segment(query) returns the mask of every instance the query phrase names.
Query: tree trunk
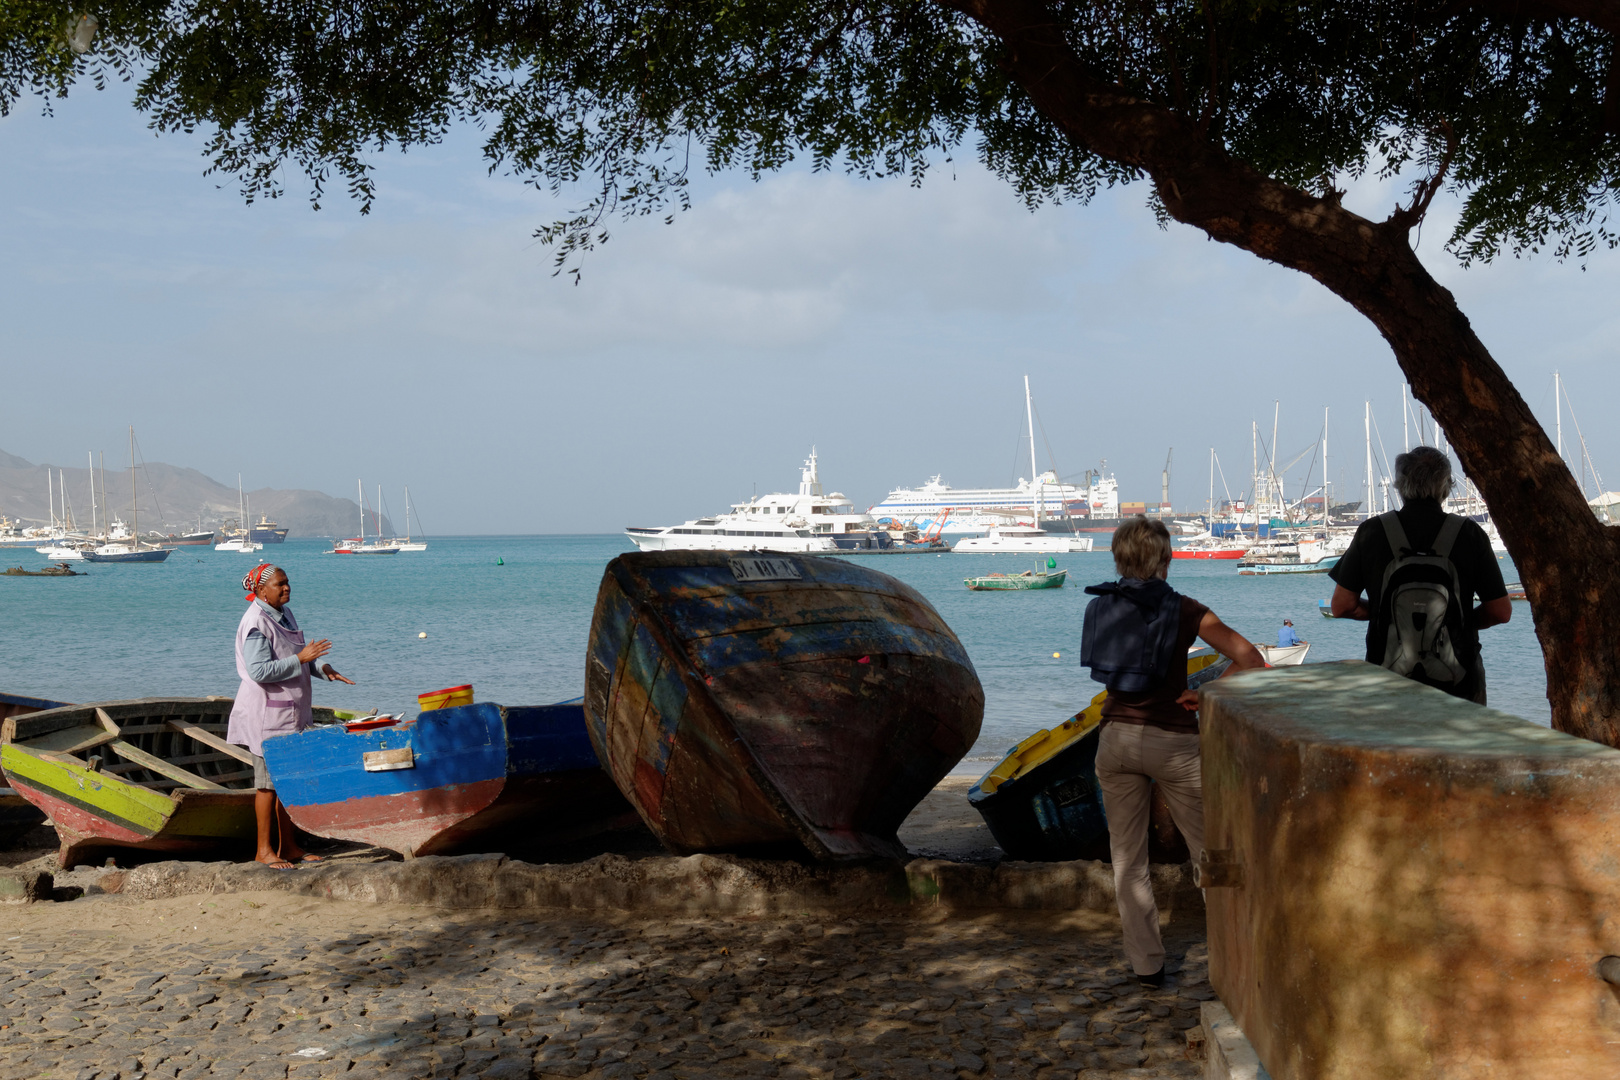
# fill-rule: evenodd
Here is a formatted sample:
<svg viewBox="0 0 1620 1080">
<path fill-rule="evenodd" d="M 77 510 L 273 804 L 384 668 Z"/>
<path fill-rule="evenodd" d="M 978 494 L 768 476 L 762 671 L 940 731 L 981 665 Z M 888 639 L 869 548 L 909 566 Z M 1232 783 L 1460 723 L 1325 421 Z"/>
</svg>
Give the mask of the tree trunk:
<svg viewBox="0 0 1620 1080">
<path fill-rule="evenodd" d="M 1338 204 L 1268 178 L 1205 138 L 1196 126 L 1161 105 L 1133 97 L 1088 72 L 1064 40 L 1060 22 L 1037 0 L 937 0 L 975 20 L 1005 45 L 1004 65 L 1044 115 L 1087 150 L 1146 172 L 1172 217 L 1217 239 L 1310 275 L 1369 318 L 1389 343 L 1418 400 L 1425 404 L 1447 432 L 1463 468 L 1479 488 L 1523 577 L 1544 655 L 1553 723 L 1558 730 L 1620 747 L 1620 528 L 1600 525 L 1569 470 L 1517 391 L 1473 331 L 1451 294 L 1427 273 L 1410 247 L 1409 231 L 1420 215 L 1400 210 L 1381 223 L 1362 218 Z"/>
</svg>

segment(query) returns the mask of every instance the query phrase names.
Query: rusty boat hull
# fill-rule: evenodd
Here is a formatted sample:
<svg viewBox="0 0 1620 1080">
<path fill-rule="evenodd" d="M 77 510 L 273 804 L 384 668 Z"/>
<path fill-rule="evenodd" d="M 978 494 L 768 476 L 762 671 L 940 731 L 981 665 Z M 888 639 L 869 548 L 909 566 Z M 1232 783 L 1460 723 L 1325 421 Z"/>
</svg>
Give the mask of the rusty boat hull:
<svg viewBox="0 0 1620 1080">
<path fill-rule="evenodd" d="M 896 832 L 907 816 L 967 752 L 979 734 L 985 698 L 974 668 L 956 635 L 920 593 L 892 577 L 843 560 L 719 551 L 669 551 L 626 554 L 609 563 L 598 592 L 587 659 L 585 707 L 588 734 L 609 774 L 659 840 L 676 853 L 719 851 L 793 854 L 834 861 L 905 857 Z"/>
</svg>

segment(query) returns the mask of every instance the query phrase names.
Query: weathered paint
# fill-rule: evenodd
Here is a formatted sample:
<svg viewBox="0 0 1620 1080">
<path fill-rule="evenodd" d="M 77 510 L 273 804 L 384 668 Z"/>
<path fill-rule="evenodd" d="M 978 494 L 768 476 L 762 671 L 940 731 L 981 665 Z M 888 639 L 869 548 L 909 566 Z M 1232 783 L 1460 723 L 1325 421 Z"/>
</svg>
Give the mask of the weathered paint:
<svg viewBox="0 0 1620 1080">
<path fill-rule="evenodd" d="M 1277 1080 L 1510 1077 L 1527 1080 L 1620 1076 L 1620 997 L 1595 969 L 1620 947 L 1620 752 L 1444 695 L 1357 660 L 1245 673 L 1204 688 L 1201 706 L 1209 879 L 1231 883 L 1207 889 L 1211 982 Z"/>
<path fill-rule="evenodd" d="M 971 746 L 982 718 L 983 694 L 971 664 L 955 635 L 920 594 L 887 575 L 838 560 L 788 556 L 801 571 L 799 581 L 737 581 L 730 568 L 731 552 L 645 552 L 615 558 L 604 575 L 593 620 L 586 681 L 587 728 L 604 765 L 654 833 L 676 852 L 798 847 L 822 859 L 901 857 L 896 830 L 907 814 Z"/>
<path fill-rule="evenodd" d="M 351 732 L 336 724 L 265 741 L 265 755 L 279 794 L 295 824 L 313 834 L 377 845 L 411 856 L 489 850 L 514 841 L 530 847 L 569 840 L 628 822 L 631 810 L 602 770 L 584 730 L 584 714 L 578 702 L 536 707 L 503 707 L 489 702 L 429 711 L 398 725 Z M 410 750 L 413 768 L 368 773 L 364 766 L 365 754 Z"/>
<path fill-rule="evenodd" d="M 0 767 L 16 792 L 42 810 L 54 822 L 60 845 L 59 858 L 64 866 L 95 858 L 106 849 L 134 848 L 153 853 L 202 854 L 249 843 L 253 834 L 253 792 L 248 789 L 250 770 L 166 726 L 167 719 L 183 720 L 216 734 L 224 732 L 232 702 L 228 699 L 142 699 L 54 709 L 15 715 L 4 720 L 5 745 L 0 745 Z M 47 757 L 30 749 L 26 741 L 34 737 L 49 744 L 52 734 L 94 726 L 98 709 L 120 728 L 128 745 L 164 761 L 205 755 L 213 760 L 183 762 L 183 768 L 233 791 L 156 791 L 152 785 L 164 779 L 143 768 L 128 768 L 105 746 L 83 752 L 102 755 L 105 763 L 99 772 L 64 756 Z"/>
</svg>

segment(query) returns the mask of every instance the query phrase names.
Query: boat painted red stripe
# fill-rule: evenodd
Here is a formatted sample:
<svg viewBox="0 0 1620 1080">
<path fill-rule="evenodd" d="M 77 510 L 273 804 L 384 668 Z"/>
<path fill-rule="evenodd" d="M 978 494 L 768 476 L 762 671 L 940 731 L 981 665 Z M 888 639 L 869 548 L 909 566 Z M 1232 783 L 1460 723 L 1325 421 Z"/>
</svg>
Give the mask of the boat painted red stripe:
<svg viewBox="0 0 1620 1080">
<path fill-rule="evenodd" d="M 507 780 L 504 776 L 465 784 L 449 785 L 428 790 L 352 798 L 338 802 L 287 807 L 289 815 L 300 829 L 322 836 L 366 843 L 408 853 L 447 829 L 485 809 L 499 795 Z"/>
<path fill-rule="evenodd" d="M 79 835 L 102 838 L 129 844 L 137 844 L 151 838 L 154 833 L 109 816 L 102 812 L 84 808 L 51 792 L 31 785 L 24 778 L 11 777 L 13 789 L 46 814 L 51 821 Z"/>
</svg>

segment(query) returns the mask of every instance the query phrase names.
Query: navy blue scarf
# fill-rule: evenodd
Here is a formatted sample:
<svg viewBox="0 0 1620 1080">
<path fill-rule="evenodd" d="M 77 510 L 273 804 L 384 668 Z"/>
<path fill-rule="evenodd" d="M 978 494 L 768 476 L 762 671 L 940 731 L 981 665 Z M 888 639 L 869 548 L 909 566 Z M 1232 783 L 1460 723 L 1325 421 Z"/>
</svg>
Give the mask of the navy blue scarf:
<svg viewBox="0 0 1620 1080">
<path fill-rule="evenodd" d="M 1105 684 L 1110 692 L 1139 693 L 1152 689 L 1166 680 L 1176 649 L 1180 620 L 1180 596 L 1162 579 L 1124 578 L 1118 581 L 1088 587 L 1083 591 L 1096 597 L 1085 609 L 1080 662 L 1091 669 L 1091 679 Z"/>
</svg>

